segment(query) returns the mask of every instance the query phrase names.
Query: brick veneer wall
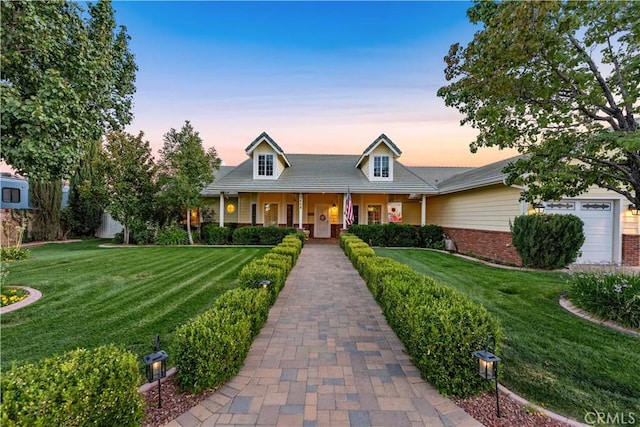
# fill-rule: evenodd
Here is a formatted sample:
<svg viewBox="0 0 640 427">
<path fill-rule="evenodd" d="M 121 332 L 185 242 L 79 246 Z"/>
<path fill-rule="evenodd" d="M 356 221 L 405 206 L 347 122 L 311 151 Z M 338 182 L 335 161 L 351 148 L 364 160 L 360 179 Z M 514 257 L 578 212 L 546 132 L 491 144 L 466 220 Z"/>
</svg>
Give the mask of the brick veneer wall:
<svg viewBox="0 0 640 427">
<path fill-rule="evenodd" d="M 630 266 L 640 266 L 640 235 L 622 235 L 622 261 L 623 265 Z"/>
<path fill-rule="evenodd" d="M 458 252 L 464 254 L 471 254 L 485 258 L 505 263 L 510 263 L 518 265 L 522 265 L 522 260 L 512 243 L 512 236 L 510 232 L 480 230 L 444 227 L 444 232 L 452 239 L 456 246 Z"/>
</svg>

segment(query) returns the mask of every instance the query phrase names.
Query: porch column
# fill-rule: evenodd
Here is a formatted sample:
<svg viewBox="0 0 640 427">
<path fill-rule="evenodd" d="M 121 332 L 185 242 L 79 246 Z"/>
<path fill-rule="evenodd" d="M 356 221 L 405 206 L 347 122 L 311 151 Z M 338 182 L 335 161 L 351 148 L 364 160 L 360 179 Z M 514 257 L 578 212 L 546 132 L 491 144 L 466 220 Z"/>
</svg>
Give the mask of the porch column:
<svg viewBox="0 0 640 427">
<path fill-rule="evenodd" d="M 426 195 L 424 194 L 422 195 L 421 204 L 421 226 L 425 226 L 426 224 Z"/>
<path fill-rule="evenodd" d="M 299 213 L 298 211 L 299 217 L 299 229 L 302 229 L 303 227 L 303 195 L 304 194 L 300 193 L 298 195 L 298 207 Z"/>
<path fill-rule="evenodd" d="M 225 214 L 224 205 L 224 193 L 220 191 L 220 195 L 219 212 L 220 210 L 219 217 L 219 227 L 224 227 L 224 212 Z"/>
</svg>

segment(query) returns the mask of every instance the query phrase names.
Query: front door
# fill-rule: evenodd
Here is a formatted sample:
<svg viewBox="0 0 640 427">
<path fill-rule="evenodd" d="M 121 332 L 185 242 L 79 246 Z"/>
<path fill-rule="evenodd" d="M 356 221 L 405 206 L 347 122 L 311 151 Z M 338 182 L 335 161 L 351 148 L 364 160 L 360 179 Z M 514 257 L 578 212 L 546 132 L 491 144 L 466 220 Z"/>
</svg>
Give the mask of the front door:
<svg viewBox="0 0 640 427">
<path fill-rule="evenodd" d="M 314 219 L 315 217 L 314 226 L 314 238 L 331 238 L 331 228 L 329 212 L 329 205 L 319 204 L 315 206 Z"/>
</svg>

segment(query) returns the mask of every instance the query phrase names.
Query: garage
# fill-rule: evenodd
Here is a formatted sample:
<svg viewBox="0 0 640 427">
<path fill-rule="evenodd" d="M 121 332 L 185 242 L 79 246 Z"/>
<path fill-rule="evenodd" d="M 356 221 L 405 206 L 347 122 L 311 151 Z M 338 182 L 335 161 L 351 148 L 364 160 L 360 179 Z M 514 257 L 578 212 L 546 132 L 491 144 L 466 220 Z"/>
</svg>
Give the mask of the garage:
<svg viewBox="0 0 640 427">
<path fill-rule="evenodd" d="M 611 200 L 564 200 L 557 202 L 547 202 L 545 212 L 551 214 L 573 214 L 581 218 L 584 224 L 585 241 L 581 250 L 581 254 L 575 262 L 583 264 L 612 263 L 614 250 L 614 202 Z"/>
</svg>

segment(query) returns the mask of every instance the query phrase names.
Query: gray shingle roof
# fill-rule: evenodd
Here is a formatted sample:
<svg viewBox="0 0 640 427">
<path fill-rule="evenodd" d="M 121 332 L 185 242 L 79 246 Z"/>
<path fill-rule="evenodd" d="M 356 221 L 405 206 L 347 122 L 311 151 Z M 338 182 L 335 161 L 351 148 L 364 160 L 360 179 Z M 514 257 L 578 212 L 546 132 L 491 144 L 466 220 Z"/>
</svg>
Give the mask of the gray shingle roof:
<svg viewBox="0 0 640 427">
<path fill-rule="evenodd" d="M 470 167 L 459 167 L 437 166 L 419 166 L 417 167 L 413 166 L 408 168 L 424 180 L 435 187 L 452 176 L 474 169 Z"/>
<path fill-rule="evenodd" d="M 508 164 L 514 162 L 522 156 L 516 156 L 510 158 L 489 164 L 481 167 L 475 168 L 469 170 L 455 175 L 445 180 L 438 185 L 440 194 L 444 194 L 495 184 L 502 183 L 506 175 L 503 170 Z"/>
<path fill-rule="evenodd" d="M 398 162 L 394 161 L 394 181 L 369 181 L 362 171 L 354 166 L 359 156 L 355 155 L 327 155 L 305 154 L 288 154 L 291 161 L 291 167 L 285 169 L 277 180 L 265 180 L 253 179 L 253 163 L 250 158 L 224 175 L 219 176 L 210 184 L 205 187 L 201 194 L 205 196 L 217 196 L 221 192 L 296 192 L 308 193 L 337 192 L 346 192 L 348 186 L 353 193 L 377 193 L 400 194 L 414 193 L 425 194 L 437 194 L 439 190 L 421 178 L 410 169 Z"/>
</svg>

